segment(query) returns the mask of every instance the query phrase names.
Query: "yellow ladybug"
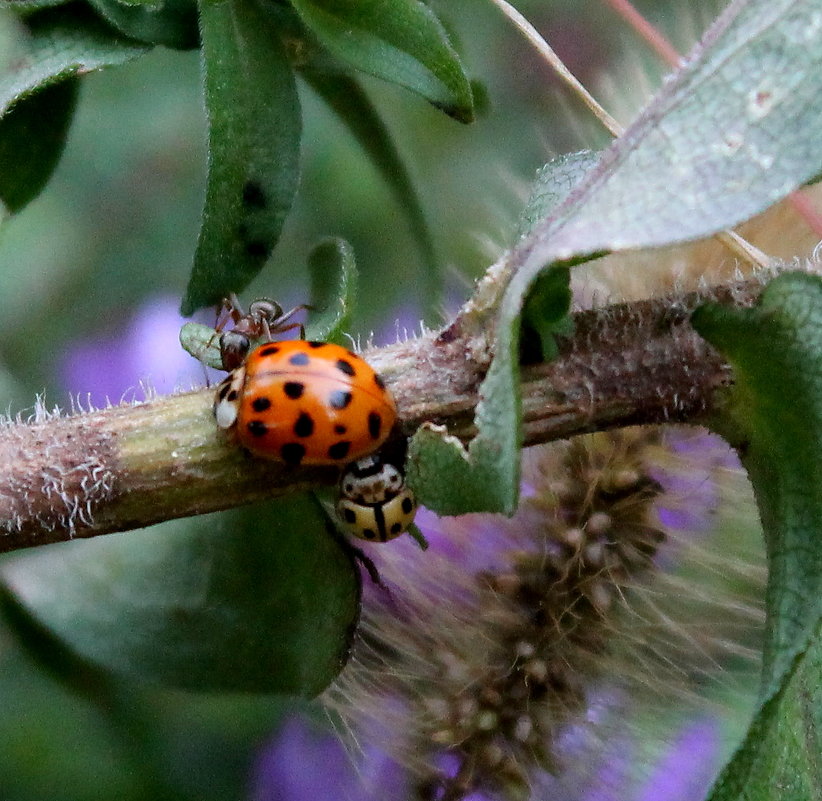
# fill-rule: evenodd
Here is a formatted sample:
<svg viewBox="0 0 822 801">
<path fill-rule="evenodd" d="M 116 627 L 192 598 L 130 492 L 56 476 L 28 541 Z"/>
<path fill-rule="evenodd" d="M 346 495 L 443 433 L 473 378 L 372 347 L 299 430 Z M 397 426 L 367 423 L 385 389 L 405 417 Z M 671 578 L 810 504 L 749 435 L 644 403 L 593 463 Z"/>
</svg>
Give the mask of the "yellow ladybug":
<svg viewBox="0 0 822 801">
<path fill-rule="evenodd" d="M 395 538 L 407 530 L 413 522 L 417 507 L 413 493 L 405 486 L 404 477 L 397 467 L 372 454 L 348 465 L 340 481 L 340 498 L 335 506 L 341 528 L 347 533 L 364 540 L 384 542 Z"/>
</svg>

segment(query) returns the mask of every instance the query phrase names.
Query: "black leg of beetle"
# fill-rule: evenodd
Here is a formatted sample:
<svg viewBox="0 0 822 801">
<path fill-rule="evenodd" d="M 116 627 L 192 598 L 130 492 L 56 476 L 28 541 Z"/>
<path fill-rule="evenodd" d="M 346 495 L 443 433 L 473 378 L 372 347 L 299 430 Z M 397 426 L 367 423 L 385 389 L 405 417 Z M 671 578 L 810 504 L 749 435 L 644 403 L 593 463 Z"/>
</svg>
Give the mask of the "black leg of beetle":
<svg viewBox="0 0 822 801">
<path fill-rule="evenodd" d="M 354 558 L 365 570 L 371 579 L 372 583 L 388 592 L 390 592 L 388 587 L 382 581 L 375 563 L 359 548 L 346 540 L 346 544 Z"/>
<path fill-rule="evenodd" d="M 326 517 L 326 528 L 330 535 L 334 537 L 354 563 L 361 565 L 368 574 L 373 584 L 390 594 L 390 590 L 382 581 L 375 563 L 360 549 L 352 544 L 350 540 L 342 534 L 329 516 L 328 508 L 321 502 L 316 493 L 311 492 L 311 497 Z"/>
</svg>

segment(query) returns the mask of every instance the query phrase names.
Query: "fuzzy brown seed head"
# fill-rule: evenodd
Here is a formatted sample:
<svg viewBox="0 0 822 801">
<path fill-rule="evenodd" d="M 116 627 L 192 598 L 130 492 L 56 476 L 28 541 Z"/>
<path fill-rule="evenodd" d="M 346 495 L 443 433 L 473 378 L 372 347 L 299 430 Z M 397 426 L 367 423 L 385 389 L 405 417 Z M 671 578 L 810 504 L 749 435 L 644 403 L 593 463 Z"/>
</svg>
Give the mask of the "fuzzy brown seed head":
<svg viewBox="0 0 822 801">
<path fill-rule="evenodd" d="M 358 654 L 342 679 L 343 694 L 359 700 L 343 713 L 366 724 L 370 713 L 378 719 L 387 705 L 374 688 L 402 697 L 408 715 L 396 725 L 402 744 L 393 750 L 418 773 L 418 796 L 457 800 L 475 789 L 510 798 L 528 794 L 529 776 L 539 770 L 559 770 L 563 756 L 557 749 L 557 736 L 587 710 L 590 688 L 608 673 L 617 618 L 630 594 L 656 574 L 655 558 L 664 539 L 654 507 L 663 490 L 647 469 L 648 454 L 659 450 L 659 433 L 646 430 L 594 435 L 546 450 L 525 470 L 533 490 L 512 519 L 494 518 L 495 566 L 468 572 L 458 558 L 428 553 L 418 573 L 409 578 L 407 562 L 396 566 L 409 604 L 386 615 L 377 608 L 364 610 L 370 640 L 381 643 L 385 661 L 372 664 L 373 678 L 357 672 Z M 456 522 L 453 532 L 467 543 L 477 542 L 488 524 L 483 516 L 468 516 Z M 455 772 L 443 775 L 437 757 L 447 753 L 457 764 Z M 360 700 L 363 687 L 372 692 L 372 701 Z"/>
</svg>

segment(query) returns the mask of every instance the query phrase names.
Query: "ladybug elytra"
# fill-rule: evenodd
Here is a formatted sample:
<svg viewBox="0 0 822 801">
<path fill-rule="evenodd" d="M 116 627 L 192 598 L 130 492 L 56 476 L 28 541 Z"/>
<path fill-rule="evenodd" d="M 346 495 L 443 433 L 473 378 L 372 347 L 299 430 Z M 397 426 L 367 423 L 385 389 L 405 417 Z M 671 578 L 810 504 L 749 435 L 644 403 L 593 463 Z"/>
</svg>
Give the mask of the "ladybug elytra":
<svg viewBox="0 0 822 801">
<path fill-rule="evenodd" d="M 214 405 L 215 419 L 222 429 L 236 428 L 237 439 L 246 449 L 261 457 L 281 460 L 292 466 L 304 464 L 345 464 L 375 451 L 387 438 L 396 420 L 397 412 L 393 399 L 377 373 L 363 359 L 347 349 L 332 343 L 294 340 L 265 343 L 259 346 L 219 385 Z"/>
<path fill-rule="evenodd" d="M 404 477 L 397 467 L 371 454 L 349 465 L 341 478 L 339 487 L 341 496 L 336 505 L 336 511 L 340 526 L 345 532 L 361 539 L 383 542 L 394 539 L 407 530 L 414 520 L 417 506 L 413 493 L 405 485 Z"/>
</svg>

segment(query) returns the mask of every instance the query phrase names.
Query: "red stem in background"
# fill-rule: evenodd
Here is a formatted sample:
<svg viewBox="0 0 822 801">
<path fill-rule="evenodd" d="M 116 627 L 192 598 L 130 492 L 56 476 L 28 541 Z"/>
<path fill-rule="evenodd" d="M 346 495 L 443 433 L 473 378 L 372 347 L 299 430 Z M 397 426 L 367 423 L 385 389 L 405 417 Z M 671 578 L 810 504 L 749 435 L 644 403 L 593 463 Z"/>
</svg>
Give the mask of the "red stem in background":
<svg viewBox="0 0 822 801">
<path fill-rule="evenodd" d="M 673 67 L 678 66 L 682 57 L 664 35 L 642 16 L 628 0 L 605 0 L 605 2 L 633 28 L 653 49 L 666 63 Z"/>
<path fill-rule="evenodd" d="M 813 232 L 822 239 L 822 214 L 815 206 L 807 193 L 797 190 L 788 196 L 790 203 L 797 212 L 805 221 Z"/>
</svg>

